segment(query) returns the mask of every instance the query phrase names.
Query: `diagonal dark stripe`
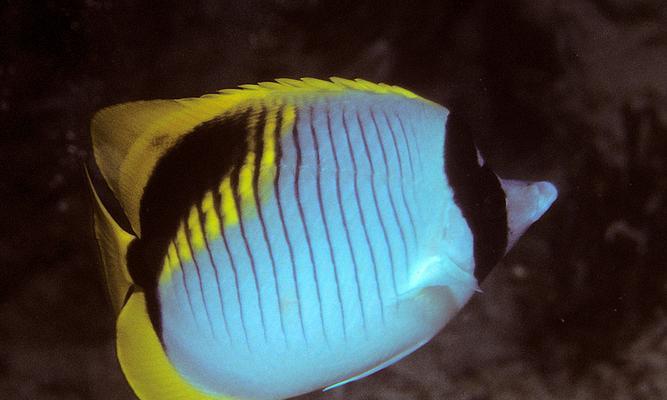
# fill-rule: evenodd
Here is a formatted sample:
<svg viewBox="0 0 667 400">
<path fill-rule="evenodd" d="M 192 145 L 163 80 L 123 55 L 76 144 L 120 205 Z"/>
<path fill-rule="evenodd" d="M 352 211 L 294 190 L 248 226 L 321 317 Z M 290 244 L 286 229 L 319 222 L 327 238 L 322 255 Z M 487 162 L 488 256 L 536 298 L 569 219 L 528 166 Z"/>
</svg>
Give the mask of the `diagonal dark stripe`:
<svg viewBox="0 0 667 400">
<path fill-rule="evenodd" d="M 307 344 L 308 340 L 305 331 L 302 312 L 301 298 L 299 284 L 299 280 L 296 271 L 296 265 L 293 246 L 290 239 L 284 215 L 280 194 L 280 176 L 282 155 L 281 132 L 281 128 L 277 127 L 274 138 L 276 157 L 276 175 L 274 179 L 274 195 L 275 197 L 282 229 L 288 248 L 290 258 L 292 277 L 296 292 L 299 321 L 303 338 Z M 296 128 L 296 125 L 293 126 L 293 132 Z"/>
<path fill-rule="evenodd" d="M 222 178 L 228 175 L 232 166 L 247 153 L 246 136 L 244 121 L 247 107 L 240 106 L 235 112 L 219 115 L 194 127 L 191 131 L 183 133 L 179 140 L 158 160 L 143 191 L 140 208 L 141 239 L 134 240 L 128 251 L 128 270 L 133 280 L 146 294 L 147 310 L 157 333 L 161 333 L 160 307 L 157 288 L 164 258 L 170 242 L 176 235 L 180 222 L 188 216 L 193 205 L 200 203 L 206 192 L 218 187 Z M 165 136 L 156 136 L 154 145 L 159 145 Z"/>
<path fill-rule="evenodd" d="M 272 247 L 268 237 L 268 233 L 263 213 L 260 197 L 259 179 L 261 174 L 262 163 L 262 159 L 264 148 L 264 137 L 263 135 L 266 123 L 266 113 L 264 109 L 261 115 L 261 125 L 256 129 L 255 148 L 255 159 L 252 182 L 255 205 L 260 223 L 264 240 L 267 248 L 271 263 L 271 267 L 276 294 L 276 301 L 279 308 L 281 296 L 277 276 L 277 266 Z M 282 335 L 286 338 L 284 320 L 282 312 L 279 312 L 279 318 Z M 279 129 L 282 119 L 282 110 L 279 110 L 277 114 L 276 129 Z"/>
<path fill-rule="evenodd" d="M 407 127 L 409 131 L 408 137 L 412 138 L 414 141 L 414 146 L 415 152 L 414 152 L 417 163 L 420 169 L 420 171 L 424 171 L 425 166 L 423 162 L 422 153 L 419 148 L 419 142 L 415 131 L 414 124 L 414 118 L 409 118 L 406 122 Z"/>
<path fill-rule="evenodd" d="M 370 239 L 363 210 L 359 196 L 359 192 L 358 188 L 359 184 L 358 179 L 358 171 L 354 154 L 354 151 L 351 143 L 349 130 L 345 116 L 345 109 L 343 109 L 343 123 L 346 134 L 346 139 L 353 166 L 354 174 L 354 191 L 356 203 L 360 214 L 361 224 L 370 254 L 373 267 L 374 277 L 376 289 L 380 304 L 382 321 L 385 322 L 385 317 L 384 302 L 381 290 L 379 284 L 376 258 Z"/>
<path fill-rule="evenodd" d="M 377 193 L 375 181 L 375 176 L 376 174 L 373 161 L 372 160 L 368 144 L 366 137 L 366 133 L 359 114 L 357 112 L 356 117 L 357 122 L 359 125 L 366 156 L 370 165 L 371 175 L 371 191 L 376 213 L 387 249 L 387 253 L 389 257 L 390 261 L 392 281 L 393 290 L 396 298 L 398 295 L 395 272 L 395 263 L 391 249 L 385 223 L 381 215 L 379 204 L 377 198 Z"/>
<path fill-rule="evenodd" d="M 199 284 L 200 294 L 211 332 L 214 338 L 216 337 L 207 303 L 206 301 L 200 268 L 191 242 L 190 228 L 187 221 L 183 221 L 184 236 L 185 236 L 188 248 L 190 252 L 193 264 L 194 264 Z"/>
<path fill-rule="evenodd" d="M 402 135 L 405 142 L 408 155 L 410 174 L 411 181 L 414 182 L 415 180 L 414 162 L 410 142 L 408 139 L 408 135 L 400 115 L 399 112 L 395 114 L 400 126 Z"/>
<path fill-rule="evenodd" d="M 261 292 L 257 273 L 256 262 L 252 251 L 250 248 L 244 224 L 242 201 L 239 190 L 239 178 L 241 170 L 241 165 L 237 165 L 233 170 L 230 179 L 234 203 L 237 211 L 239 228 L 246 252 L 250 262 L 251 271 L 253 276 L 253 280 L 256 292 L 256 297 L 258 304 L 260 315 L 260 319 L 262 327 L 264 339 L 267 340 L 267 334 L 265 322 L 265 318 Z"/>
<path fill-rule="evenodd" d="M 296 167 L 294 184 L 295 192 L 294 192 L 296 204 L 298 209 L 302 227 L 304 231 L 308 249 L 308 253 L 311 264 L 313 267 L 313 274 L 316 284 L 315 285 L 321 324 L 325 339 L 328 343 L 328 336 L 324 324 L 324 320 L 322 303 L 320 285 L 320 281 L 318 277 L 317 268 L 312 247 L 312 243 L 309 234 L 301 200 L 300 185 L 300 174 L 302 163 L 302 158 L 301 147 L 299 141 L 299 126 L 300 112 L 298 109 L 295 122 L 295 128 L 292 137 L 296 152 Z"/>
<path fill-rule="evenodd" d="M 399 231 L 404 253 L 405 261 L 404 265 L 407 269 L 408 260 L 407 258 L 408 250 L 407 243 L 403 227 L 398 215 L 394 199 L 390 189 L 391 175 L 387 158 L 387 154 L 384 146 L 374 110 L 370 109 L 371 116 L 377 135 L 381 150 L 383 162 L 386 173 L 387 185 L 385 186 L 394 218 Z"/>
<path fill-rule="evenodd" d="M 210 245 L 208 241 L 206 229 L 206 223 L 203 211 L 201 207 L 201 204 L 197 204 L 197 212 L 200 225 L 202 229 L 203 238 L 205 246 L 213 271 L 215 278 L 217 291 L 218 293 L 221 305 L 221 312 L 223 319 L 225 330 L 231 341 L 231 336 L 224 304 L 220 282 L 219 273 L 217 265 L 211 251 Z"/>
<path fill-rule="evenodd" d="M 193 318 L 195 322 L 197 321 L 196 314 L 194 310 L 194 307 L 192 303 L 192 299 L 190 293 L 187 283 L 187 279 L 184 266 L 181 257 L 177 244 L 173 240 L 171 243 L 174 247 L 177 258 L 181 272 L 182 280 L 188 302 Z"/>
<path fill-rule="evenodd" d="M 237 267 L 229 245 L 225 228 L 225 221 L 223 213 L 221 211 L 221 194 L 217 191 L 213 191 L 214 209 L 217 215 L 220 226 L 220 232 L 226 252 L 228 256 L 229 264 L 233 273 L 236 296 L 239 307 L 240 318 L 246 345 L 249 349 L 249 344 L 247 328 L 245 320 L 243 303 L 241 298 L 240 291 Z"/>
<path fill-rule="evenodd" d="M 395 115 L 399 123 L 402 138 L 405 143 L 405 148 L 407 149 L 408 157 L 408 162 L 410 173 L 410 179 L 412 183 L 410 191 L 412 195 L 412 200 L 413 204 L 417 204 L 417 196 L 415 192 L 415 179 L 414 162 L 411 147 L 411 142 L 408 138 L 408 135 L 400 115 L 397 111 Z M 419 231 L 415 229 L 415 241 L 419 242 Z M 411 212 L 410 215 L 414 217 L 414 216 Z M 416 229 L 416 224 L 413 225 Z"/>
<path fill-rule="evenodd" d="M 342 226 L 343 226 L 348 247 L 351 258 L 353 263 L 355 280 L 362 318 L 363 327 L 365 332 L 367 331 L 366 322 L 366 318 L 363 299 L 359 277 L 359 270 L 355 254 L 353 249 L 349 230 L 343 207 L 342 197 L 340 185 L 340 167 L 336 148 L 333 137 L 332 123 L 330 110 L 327 111 L 327 125 L 329 138 L 331 143 L 333 156 L 336 170 L 335 172 L 336 180 L 336 196 L 341 217 Z M 354 171 L 355 177 L 357 172 L 355 165 Z"/>
<path fill-rule="evenodd" d="M 399 150 L 398 145 L 396 138 L 396 133 L 386 113 L 387 112 L 383 112 L 384 117 L 390 130 L 394 150 L 396 154 L 399 164 L 399 176 L 401 184 L 400 187 L 401 199 L 403 204 L 403 208 L 407 211 L 408 217 L 413 236 L 412 237 L 416 242 L 416 228 L 413 215 L 411 209 L 408 204 L 405 193 L 405 178 L 403 170 L 404 170 L 404 163 Z M 408 259 L 412 259 L 409 256 Z"/>
<path fill-rule="evenodd" d="M 338 302 L 340 307 L 340 311 L 344 337 L 347 338 L 347 331 L 340 287 L 338 272 L 338 267 L 334 253 L 333 247 L 329 230 L 329 225 L 324 210 L 322 195 L 321 170 L 321 161 L 319 144 L 313 121 L 314 121 L 314 107 L 310 107 L 310 128 L 313 141 L 313 145 L 315 149 L 316 161 L 316 173 L 317 195 L 320 213 L 323 223 L 329 250 L 329 255 L 334 271 L 334 276 Z"/>
</svg>

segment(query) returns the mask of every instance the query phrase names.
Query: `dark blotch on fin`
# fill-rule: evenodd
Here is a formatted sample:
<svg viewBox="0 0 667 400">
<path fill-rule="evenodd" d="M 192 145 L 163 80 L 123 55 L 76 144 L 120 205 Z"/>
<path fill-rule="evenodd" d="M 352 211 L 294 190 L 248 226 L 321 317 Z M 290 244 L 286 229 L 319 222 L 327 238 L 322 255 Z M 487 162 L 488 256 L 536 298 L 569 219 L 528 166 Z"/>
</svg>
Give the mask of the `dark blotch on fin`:
<svg viewBox="0 0 667 400">
<path fill-rule="evenodd" d="M 145 188 L 140 207 L 141 239 L 133 241 L 128 250 L 128 269 L 133 281 L 141 287 L 145 293 L 148 312 L 157 333 L 161 336 L 161 322 L 157 289 L 158 279 L 169 244 L 174 238 L 181 222 L 187 219 L 191 207 L 201 202 L 206 192 L 210 190 L 216 191 L 223 177 L 242 163 L 247 152 L 246 129 L 249 112 L 234 116 L 220 117 L 200 124 L 182 138 L 157 164 Z"/>
<path fill-rule="evenodd" d="M 461 119 L 450 113 L 447 124 L 445 142 L 445 171 L 454 192 L 454 200 L 459 207 L 471 230 L 474 241 L 475 276 L 480 283 L 504 255 L 507 244 L 508 236 L 507 214 L 505 194 L 501 187 L 499 179 L 487 165 L 479 166 L 472 133 L 469 126 Z"/>
</svg>

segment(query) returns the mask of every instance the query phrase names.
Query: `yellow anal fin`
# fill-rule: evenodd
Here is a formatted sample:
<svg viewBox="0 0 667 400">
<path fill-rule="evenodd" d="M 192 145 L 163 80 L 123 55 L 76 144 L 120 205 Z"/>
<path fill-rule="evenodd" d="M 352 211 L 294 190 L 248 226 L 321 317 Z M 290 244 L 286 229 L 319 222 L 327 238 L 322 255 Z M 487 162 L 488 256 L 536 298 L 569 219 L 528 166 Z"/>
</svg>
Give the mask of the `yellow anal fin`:
<svg viewBox="0 0 667 400">
<path fill-rule="evenodd" d="M 137 291 L 132 294 L 122 310 L 117 321 L 117 355 L 126 378 L 137 396 L 142 400 L 238 400 L 233 398 L 208 394 L 203 392 L 185 380 L 171 364 L 155 332 L 147 314 L 144 293 Z"/>
<path fill-rule="evenodd" d="M 116 315 L 119 313 L 128 291 L 132 283 L 127 267 L 126 256 L 128 247 L 130 243 L 135 237 L 121 228 L 109 213 L 101 201 L 92 183 L 88 170 L 86 169 L 86 176 L 93 199 L 94 223 L 95 234 L 100 251 L 104 274 L 113 307 Z"/>
</svg>

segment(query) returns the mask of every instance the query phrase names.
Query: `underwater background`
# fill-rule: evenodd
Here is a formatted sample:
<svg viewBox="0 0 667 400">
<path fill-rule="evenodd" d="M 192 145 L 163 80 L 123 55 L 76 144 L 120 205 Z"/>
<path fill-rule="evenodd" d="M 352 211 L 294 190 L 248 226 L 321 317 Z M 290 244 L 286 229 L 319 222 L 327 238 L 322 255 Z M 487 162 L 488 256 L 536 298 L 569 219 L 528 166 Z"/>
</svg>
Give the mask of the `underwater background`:
<svg viewBox="0 0 667 400">
<path fill-rule="evenodd" d="M 330 399 L 370 400 L 429 399 L 484 400 L 525 399 L 666 399 L 667 391 L 667 5 L 663 0 L 557 0 L 383 2 L 298 0 L 250 1 L 6 1 L 0 5 L 0 346 L 0 399 L 134 399 L 114 358 L 114 323 L 92 236 L 90 204 L 82 166 L 91 157 L 88 125 L 94 112 L 104 106 L 139 99 L 193 97 L 242 84 L 282 77 L 349 77 L 401 85 L 466 117 L 487 160 L 504 177 L 552 180 L 560 190 L 560 198 L 482 285 L 482 290 L 434 340 L 403 361 L 364 380 L 328 392 L 301 396 L 299 400 Z"/>
</svg>

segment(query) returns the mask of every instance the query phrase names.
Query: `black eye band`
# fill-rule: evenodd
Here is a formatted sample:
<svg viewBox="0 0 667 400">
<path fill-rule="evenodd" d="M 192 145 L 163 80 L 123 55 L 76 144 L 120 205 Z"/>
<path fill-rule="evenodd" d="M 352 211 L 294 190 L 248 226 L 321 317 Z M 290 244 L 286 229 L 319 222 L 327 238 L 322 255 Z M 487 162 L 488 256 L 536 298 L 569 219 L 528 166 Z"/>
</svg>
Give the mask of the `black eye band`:
<svg viewBox="0 0 667 400">
<path fill-rule="evenodd" d="M 141 286 L 145 293 L 149 315 L 158 335 L 162 332 L 157 295 L 157 283 L 163 260 L 170 240 L 174 238 L 180 222 L 186 218 L 191 207 L 202 199 L 207 190 L 213 190 L 224 175 L 241 163 L 247 150 L 246 133 L 248 113 L 232 118 L 217 118 L 197 126 L 167 153 L 158 162 L 144 190 L 140 212 L 142 235 L 141 240 L 135 240 L 128 249 L 128 269 L 134 282 Z"/>
<path fill-rule="evenodd" d="M 464 121 L 450 114 L 447 123 L 444 154 L 445 160 L 445 173 L 454 194 L 454 200 L 459 207 L 472 233 L 475 265 L 475 276 L 480 282 L 484 279 L 503 256 L 507 245 L 508 228 L 505 195 L 498 178 L 486 164 L 480 165 L 477 151 L 474 145 L 472 133 Z"/>
</svg>

